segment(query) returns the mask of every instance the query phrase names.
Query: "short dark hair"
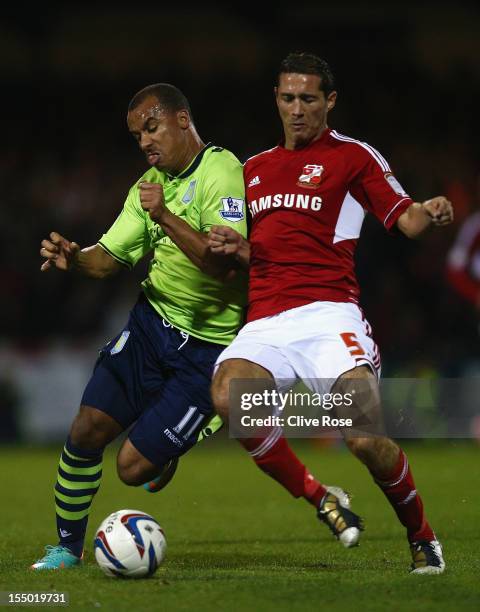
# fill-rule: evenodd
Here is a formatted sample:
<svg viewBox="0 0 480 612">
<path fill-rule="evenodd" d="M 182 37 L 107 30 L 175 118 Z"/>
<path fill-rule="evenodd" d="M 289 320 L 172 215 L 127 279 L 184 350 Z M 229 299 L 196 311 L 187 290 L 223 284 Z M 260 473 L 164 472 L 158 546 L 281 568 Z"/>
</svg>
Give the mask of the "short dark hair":
<svg viewBox="0 0 480 612">
<path fill-rule="evenodd" d="M 277 85 L 279 82 L 281 74 L 286 73 L 311 74 L 318 75 L 321 79 L 320 89 L 328 96 L 331 92 L 335 90 L 335 84 L 332 72 L 327 62 L 314 54 L 307 52 L 292 52 L 281 62 L 277 77 Z"/>
<path fill-rule="evenodd" d="M 128 113 L 137 107 L 147 98 L 151 96 L 155 97 L 158 101 L 160 105 L 170 112 L 174 112 L 186 109 L 192 119 L 192 113 L 188 100 L 182 92 L 176 87 L 167 83 L 156 83 L 148 86 L 142 89 L 134 95 L 129 104 L 128 109 Z"/>
</svg>

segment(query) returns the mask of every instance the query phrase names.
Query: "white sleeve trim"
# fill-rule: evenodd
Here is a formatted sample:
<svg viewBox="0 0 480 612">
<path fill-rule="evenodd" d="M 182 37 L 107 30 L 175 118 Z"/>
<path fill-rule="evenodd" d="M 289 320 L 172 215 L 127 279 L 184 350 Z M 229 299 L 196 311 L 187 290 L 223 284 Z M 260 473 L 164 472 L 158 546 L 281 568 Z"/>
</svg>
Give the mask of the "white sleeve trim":
<svg viewBox="0 0 480 612">
<path fill-rule="evenodd" d="M 396 203 L 390 211 L 386 216 L 383 223 L 385 227 L 389 218 L 400 204 L 403 202 L 403 201 L 411 199 L 408 197 L 404 197 Z"/>
</svg>

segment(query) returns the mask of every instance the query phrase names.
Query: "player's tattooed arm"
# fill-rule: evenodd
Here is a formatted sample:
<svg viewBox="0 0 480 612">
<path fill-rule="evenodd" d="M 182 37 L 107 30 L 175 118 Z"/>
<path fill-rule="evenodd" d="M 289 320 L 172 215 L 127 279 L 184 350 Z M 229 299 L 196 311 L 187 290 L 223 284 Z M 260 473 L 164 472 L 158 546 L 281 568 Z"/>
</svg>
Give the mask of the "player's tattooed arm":
<svg viewBox="0 0 480 612">
<path fill-rule="evenodd" d="M 235 275 L 239 265 L 234 256 L 226 257 L 213 253 L 209 247 L 208 236 L 205 232 L 201 232 L 194 229 L 187 223 L 168 209 L 165 204 L 162 185 L 153 183 L 144 182 L 139 185 L 141 206 L 149 215 L 154 222 L 160 225 L 165 233 L 202 272 L 223 281 L 231 280 Z"/>
<path fill-rule="evenodd" d="M 399 218 L 397 222 L 398 227 L 408 238 L 417 238 L 424 234 L 426 230 L 434 226 L 438 227 L 450 224 L 454 219 L 453 207 L 450 201 L 443 196 L 438 196 L 420 203 L 416 202 L 411 205 Z"/>
<path fill-rule="evenodd" d="M 229 226 L 216 225 L 211 227 L 208 237 L 208 243 L 212 252 L 221 255 L 225 255 L 234 256 L 243 268 L 249 268 L 250 254 L 250 243 L 239 233 Z"/>
<path fill-rule="evenodd" d="M 42 273 L 50 269 L 55 268 L 65 271 L 75 270 L 84 275 L 96 278 L 106 278 L 117 271 L 123 266 L 98 245 L 91 246 L 83 249 L 76 243 L 68 240 L 56 232 L 51 232 L 49 239 L 44 239 L 41 243 L 40 255 L 45 258 L 41 268 Z"/>
</svg>

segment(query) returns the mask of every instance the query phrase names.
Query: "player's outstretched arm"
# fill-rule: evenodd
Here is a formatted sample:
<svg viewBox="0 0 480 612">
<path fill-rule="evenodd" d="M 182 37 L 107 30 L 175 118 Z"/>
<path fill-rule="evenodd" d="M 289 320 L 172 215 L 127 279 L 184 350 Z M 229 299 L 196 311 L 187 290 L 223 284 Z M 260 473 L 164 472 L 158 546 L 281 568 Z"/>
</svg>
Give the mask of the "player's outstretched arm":
<svg viewBox="0 0 480 612">
<path fill-rule="evenodd" d="M 232 228 L 227 226 L 217 225 L 212 226 L 208 235 L 208 243 L 212 253 L 229 256 L 233 255 L 238 262 L 245 268 L 249 268 L 250 252 L 250 243 L 239 233 Z"/>
<path fill-rule="evenodd" d="M 78 244 L 68 240 L 56 232 L 51 232 L 49 239 L 44 239 L 41 243 L 40 255 L 46 259 L 41 266 L 41 271 L 44 272 L 52 268 L 56 268 L 64 271 L 75 270 L 84 275 L 96 278 L 103 278 L 112 274 L 121 268 L 120 264 L 98 245 L 88 247 L 81 250 Z"/>
<path fill-rule="evenodd" d="M 443 196 L 438 196 L 420 203 L 414 202 L 399 218 L 397 222 L 398 227 L 408 238 L 418 238 L 425 233 L 425 231 L 434 226 L 438 227 L 450 224 L 454 219 L 453 207 L 450 201 Z"/>
</svg>

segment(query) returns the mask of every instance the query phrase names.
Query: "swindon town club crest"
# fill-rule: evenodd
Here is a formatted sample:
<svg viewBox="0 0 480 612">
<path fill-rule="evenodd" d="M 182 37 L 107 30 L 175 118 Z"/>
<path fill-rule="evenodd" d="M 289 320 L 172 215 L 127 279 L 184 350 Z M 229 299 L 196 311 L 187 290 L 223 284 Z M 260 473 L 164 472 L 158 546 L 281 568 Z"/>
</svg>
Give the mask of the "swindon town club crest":
<svg viewBox="0 0 480 612">
<path fill-rule="evenodd" d="M 315 188 L 319 185 L 324 168 L 322 165 L 308 164 L 304 166 L 304 167 L 298 179 L 297 184 L 299 186 L 309 188 Z"/>
</svg>

